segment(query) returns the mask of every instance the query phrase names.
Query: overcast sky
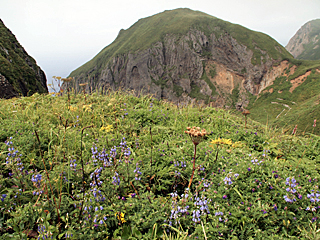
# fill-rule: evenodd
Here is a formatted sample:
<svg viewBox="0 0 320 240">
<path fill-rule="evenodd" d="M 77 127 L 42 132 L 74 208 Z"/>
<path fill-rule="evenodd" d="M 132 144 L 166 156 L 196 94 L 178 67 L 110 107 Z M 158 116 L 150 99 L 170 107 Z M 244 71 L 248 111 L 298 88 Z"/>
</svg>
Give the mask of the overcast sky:
<svg viewBox="0 0 320 240">
<path fill-rule="evenodd" d="M 320 18 L 320 0 L 123 0 L 119 1 L 113 0 L 0 0 L 0 17 L 4 23 L 15 35 L 19 42 L 45 72 L 49 83 L 52 81 L 52 76 L 66 77 L 74 70 L 91 59 L 102 49 L 115 39 L 120 29 L 127 29 L 138 20 L 158 13 L 167 10 L 186 7 L 194 10 L 198 10 L 227 21 L 245 26 L 250 29 L 268 34 L 284 46 L 302 25 L 311 20 Z"/>
</svg>

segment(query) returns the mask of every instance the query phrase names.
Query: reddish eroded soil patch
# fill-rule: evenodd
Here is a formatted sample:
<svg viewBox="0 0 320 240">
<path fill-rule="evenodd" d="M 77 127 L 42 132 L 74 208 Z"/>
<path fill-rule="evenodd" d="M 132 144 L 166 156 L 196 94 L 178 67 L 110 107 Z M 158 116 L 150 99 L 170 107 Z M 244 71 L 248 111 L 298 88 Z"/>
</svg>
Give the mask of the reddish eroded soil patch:
<svg viewBox="0 0 320 240">
<path fill-rule="evenodd" d="M 221 89 L 224 93 L 232 94 L 232 92 L 235 87 L 236 86 L 241 84 L 242 85 L 243 80 L 244 82 L 244 77 L 241 76 L 232 71 L 231 71 L 222 64 L 220 64 L 214 61 L 208 61 L 208 62 L 205 68 L 206 73 L 209 79 L 214 85 L 220 87 L 217 90 L 219 93 Z M 216 73 L 213 79 L 211 75 L 210 74 L 210 70 L 212 70 L 214 69 Z"/>
<path fill-rule="evenodd" d="M 289 76 L 293 74 L 294 74 L 295 70 L 296 70 L 297 66 L 293 65 L 295 66 L 293 66 L 289 69 L 289 73 L 287 75 L 285 71 L 284 73 L 284 76 Z"/>
<path fill-rule="evenodd" d="M 296 88 L 303 83 L 306 79 L 311 73 L 311 71 L 307 71 L 306 73 L 290 81 L 292 84 L 292 86 L 289 91 L 290 92 L 292 93 L 294 90 Z"/>
<path fill-rule="evenodd" d="M 287 60 L 283 60 L 279 65 L 271 67 L 273 68 L 267 72 L 260 84 L 260 88 L 259 93 L 263 91 L 264 91 L 264 89 L 272 85 L 274 81 L 277 77 L 282 76 L 288 77 L 290 75 L 294 74 L 295 71 L 297 67 L 294 65 L 289 68 L 290 65 L 288 61 Z"/>
<path fill-rule="evenodd" d="M 263 93 L 265 93 L 270 92 L 268 93 L 273 93 L 273 90 L 275 89 L 271 88 L 268 90 L 264 90 Z"/>
</svg>

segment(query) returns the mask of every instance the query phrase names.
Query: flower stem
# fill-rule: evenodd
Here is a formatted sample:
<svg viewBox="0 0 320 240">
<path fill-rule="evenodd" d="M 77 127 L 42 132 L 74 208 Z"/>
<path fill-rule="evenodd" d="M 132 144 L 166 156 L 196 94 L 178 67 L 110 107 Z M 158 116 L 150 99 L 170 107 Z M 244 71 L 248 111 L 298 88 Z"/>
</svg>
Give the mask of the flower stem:
<svg viewBox="0 0 320 240">
<path fill-rule="evenodd" d="M 190 190 L 190 187 L 192 183 L 193 178 L 195 170 L 195 166 L 196 152 L 197 145 L 198 144 L 194 143 L 194 150 L 193 165 L 192 173 L 189 183 L 188 187 Z"/>
</svg>

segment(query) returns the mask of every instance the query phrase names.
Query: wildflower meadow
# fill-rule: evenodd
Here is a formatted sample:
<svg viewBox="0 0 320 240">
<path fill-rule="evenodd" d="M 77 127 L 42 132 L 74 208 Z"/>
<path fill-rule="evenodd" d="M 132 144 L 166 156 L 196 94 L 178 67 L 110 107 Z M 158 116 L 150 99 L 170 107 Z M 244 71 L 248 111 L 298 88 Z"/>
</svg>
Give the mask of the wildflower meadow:
<svg viewBox="0 0 320 240">
<path fill-rule="evenodd" d="M 88 94 L 84 93 L 52 96 L 35 94 L 33 96 L 0 101 L 0 239 L 207 239 L 320 239 L 320 216 L 319 167 L 320 137 L 311 133 L 297 135 L 283 129 L 273 129 L 248 119 L 240 114 L 193 103 L 175 104 L 156 99 L 149 95 L 136 96 L 131 93 L 118 91 Z"/>
</svg>

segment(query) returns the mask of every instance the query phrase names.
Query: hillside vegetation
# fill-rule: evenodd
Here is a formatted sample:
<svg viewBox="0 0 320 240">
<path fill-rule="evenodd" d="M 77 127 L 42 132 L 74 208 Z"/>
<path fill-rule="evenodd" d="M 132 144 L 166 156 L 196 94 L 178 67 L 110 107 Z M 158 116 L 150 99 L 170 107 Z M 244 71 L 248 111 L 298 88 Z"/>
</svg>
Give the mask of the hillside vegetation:
<svg viewBox="0 0 320 240">
<path fill-rule="evenodd" d="M 258 121 L 263 124 L 268 124 L 275 127 L 281 127 L 289 130 L 293 129 L 295 125 L 298 125 L 298 132 L 303 133 L 313 131 L 317 134 L 320 134 L 319 130 L 312 128 L 313 122 L 320 119 L 320 108 L 319 104 L 320 96 L 320 61 L 306 61 L 290 59 L 290 65 L 284 72 L 282 75 L 276 78 L 272 85 L 268 86 L 264 91 L 257 96 L 253 96 L 248 107 L 252 113 L 251 116 L 254 120 Z M 293 66 L 297 66 L 292 75 L 287 74 Z M 299 78 L 301 80 L 295 80 Z"/>
<path fill-rule="evenodd" d="M 275 130 L 251 120 L 249 114 L 246 128 L 243 116 L 237 117 L 224 110 L 198 105 L 176 105 L 155 99 L 148 95 L 136 97 L 131 93 L 113 91 L 101 96 L 98 92 L 90 95 L 68 93 L 62 97 L 36 94 L 30 97 L 0 101 L 0 158 L 2 163 L 0 167 L 0 234 L 3 239 L 24 239 L 28 238 L 53 239 L 269 239 L 319 239 L 319 186 L 320 138 L 310 132 L 302 136 Z"/>
<path fill-rule="evenodd" d="M 20 95 L 24 96 L 31 95 L 37 92 L 42 93 L 47 93 L 48 91 L 46 84 L 46 78 L 42 70 L 37 65 L 35 60 L 30 56 L 27 53 L 24 49 L 19 43 L 15 37 L 8 28 L 7 28 L 0 19 L 0 74 L 4 76 L 13 87 L 16 92 Z M 5 89 L 1 89 L 1 91 L 5 92 Z M 1 93 L 0 96 L 2 97 L 3 93 Z"/>
<path fill-rule="evenodd" d="M 141 19 L 126 30 L 121 29 L 116 39 L 111 44 L 106 47 L 91 60 L 71 73 L 70 76 L 73 77 L 78 76 L 83 73 L 87 74 L 90 70 L 99 71 L 115 56 L 130 52 L 135 52 L 150 48 L 154 44 L 158 42 L 162 42 L 165 36 L 170 35 L 174 35 L 178 38 L 188 33 L 192 29 L 202 30 L 206 36 L 210 36 L 213 32 L 218 39 L 222 34 L 228 33 L 240 43 L 246 46 L 253 51 L 256 64 L 260 63 L 260 58 L 263 54 L 262 51 L 267 52 L 271 58 L 276 59 L 286 58 L 292 56 L 283 47 L 268 35 L 250 30 L 240 25 L 234 24 L 220 19 L 199 11 L 194 11 L 186 8 L 167 11 L 145 18 Z"/>
</svg>

